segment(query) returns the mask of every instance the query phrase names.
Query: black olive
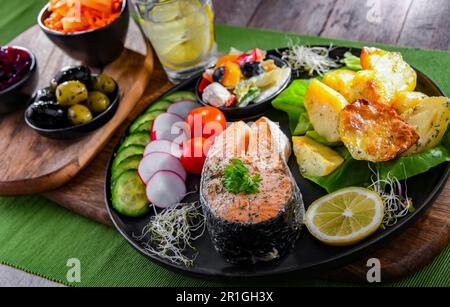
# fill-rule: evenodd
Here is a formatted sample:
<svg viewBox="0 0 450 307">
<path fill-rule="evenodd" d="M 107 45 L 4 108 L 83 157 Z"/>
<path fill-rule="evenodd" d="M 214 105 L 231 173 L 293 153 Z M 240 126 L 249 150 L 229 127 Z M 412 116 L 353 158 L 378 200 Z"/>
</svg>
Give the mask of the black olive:
<svg viewBox="0 0 450 307">
<path fill-rule="evenodd" d="M 26 116 L 30 121 L 34 125 L 41 128 L 48 129 L 62 128 L 68 126 L 67 117 L 67 113 L 66 109 L 59 105 L 48 101 L 37 101 L 30 105 L 26 111 Z"/>
<path fill-rule="evenodd" d="M 88 89 L 92 88 L 92 77 L 91 72 L 89 68 L 85 66 L 70 66 L 63 69 L 56 74 L 54 78 L 54 82 L 58 85 L 65 82 L 70 81 L 79 81 L 85 85 Z"/>
<path fill-rule="evenodd" d="M 50 87 L 46 87 L 37 91 L 33 100 L 36 101 L 44 101 L 55 102 L 56 104 L 56 98 L 55 93 L 51 91 Z"/>
<path fill-rule="evenodd" d="M 248 62 L 244 64 L 241 67 L 242 72 L 246 78 L 249 78 L 263 74 L 265 72 L 261 64 L 261 62 Z"/>
<path fill-rule="evenodd" d="M 223 66 L 221 66 L 214 70 L 213 75 L 213 81 L 216 82 L 220 83 L 222 80 L 224 76 L 225 71 L 225 67 Z"/>
</svg>

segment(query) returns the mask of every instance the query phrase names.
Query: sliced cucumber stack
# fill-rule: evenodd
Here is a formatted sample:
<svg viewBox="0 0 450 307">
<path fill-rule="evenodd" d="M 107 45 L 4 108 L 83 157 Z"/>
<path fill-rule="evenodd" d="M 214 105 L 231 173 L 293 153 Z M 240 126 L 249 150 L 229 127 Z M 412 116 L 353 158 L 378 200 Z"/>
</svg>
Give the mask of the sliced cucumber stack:
<svg viewBox="0 0 450 307">
<path fill-rule="evenodd" d="M 112 188 L 112 204 L 113 208 L 123 215 L 131 217 L 137 217 L 149 212 L 149 204 L 146 193 L 146 188 L 138 175 L 137 171 L 129 170 L 118 177 L 116 184 Z"/>
</svg>

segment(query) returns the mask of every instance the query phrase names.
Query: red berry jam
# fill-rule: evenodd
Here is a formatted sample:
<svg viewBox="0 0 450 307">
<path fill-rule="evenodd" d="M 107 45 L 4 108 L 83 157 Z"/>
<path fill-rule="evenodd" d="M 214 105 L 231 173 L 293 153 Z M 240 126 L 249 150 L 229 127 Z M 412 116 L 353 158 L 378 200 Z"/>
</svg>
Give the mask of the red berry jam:
<svg viewBox="0 0 450 307">
<path fill-rule="evenodd" d="M 30 69 L 32 61 L 31 57 L 28 52 L 23 50 L 10 47 L 2 47 L 0 50 L 0 92 L 6 89 L 20 81 L 27 73 Z"/>
</svg>

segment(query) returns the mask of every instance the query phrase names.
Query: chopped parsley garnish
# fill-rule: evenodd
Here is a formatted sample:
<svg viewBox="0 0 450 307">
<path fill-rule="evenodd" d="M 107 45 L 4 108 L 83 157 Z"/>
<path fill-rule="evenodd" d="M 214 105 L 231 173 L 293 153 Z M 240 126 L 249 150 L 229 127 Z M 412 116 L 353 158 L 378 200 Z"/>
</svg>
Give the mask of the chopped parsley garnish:
<svg viewBox="0 0 450 307">
<path fill-rule="evenodd" d="M 254 194 L 259 192 L 259 185 L 261 181 L 261 177 L 260 174 L 256 174 L 253 176 L 250 175 L 248 168 L 244 165 L 242 161 L 238 159 L 232 159 L 230 164 L 225 169 L 225 174 L 224 185 L 227 190 L 232 193 L 237 194 L 241 193 L 250 194 Z"/>
</svg>

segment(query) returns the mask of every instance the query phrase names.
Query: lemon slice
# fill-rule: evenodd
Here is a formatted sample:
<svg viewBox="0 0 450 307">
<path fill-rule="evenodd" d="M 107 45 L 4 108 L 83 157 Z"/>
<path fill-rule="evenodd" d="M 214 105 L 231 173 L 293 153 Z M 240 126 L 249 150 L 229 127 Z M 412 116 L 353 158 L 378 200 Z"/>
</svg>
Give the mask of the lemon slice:
<svg viewBox="0 0 450 307">
<path fill-rule="evenodd" d="M 319 240 L 328 245 L 343 246 L 354 244 L 362 240 L 370 235 L 380 227 L 384 213 L 384 208 L 383 201 L 377 193 L 367 189 L 354 187 L 342 189 L 316 200 L 308 209 L 306 215 L 306 225 L 311 234 Z"/>
</svg>

